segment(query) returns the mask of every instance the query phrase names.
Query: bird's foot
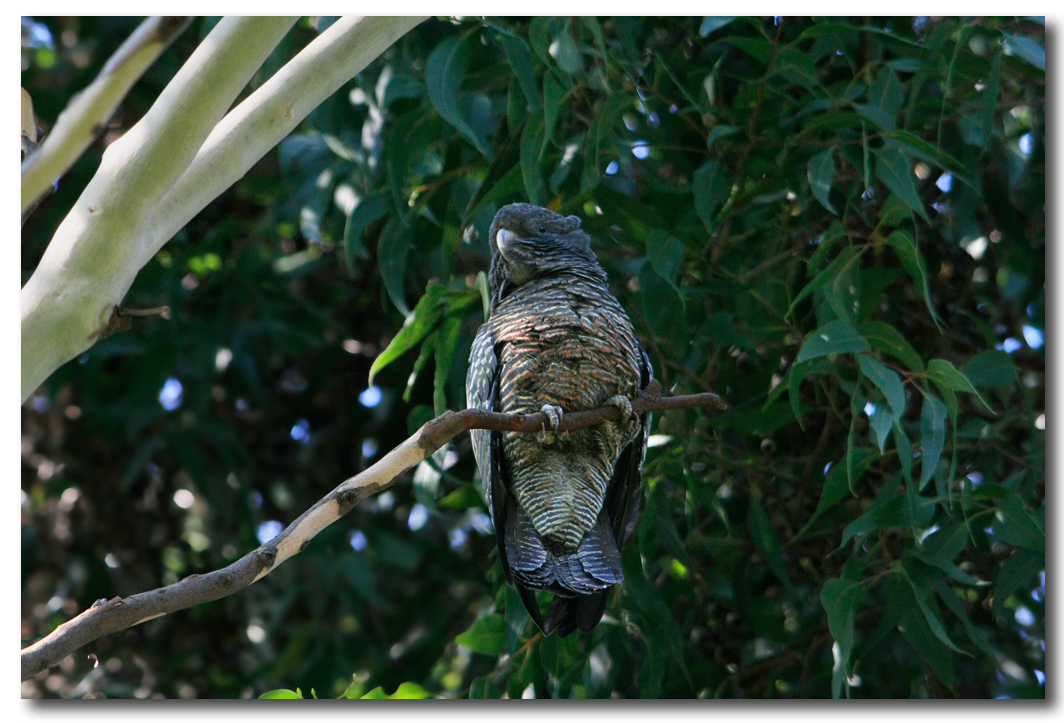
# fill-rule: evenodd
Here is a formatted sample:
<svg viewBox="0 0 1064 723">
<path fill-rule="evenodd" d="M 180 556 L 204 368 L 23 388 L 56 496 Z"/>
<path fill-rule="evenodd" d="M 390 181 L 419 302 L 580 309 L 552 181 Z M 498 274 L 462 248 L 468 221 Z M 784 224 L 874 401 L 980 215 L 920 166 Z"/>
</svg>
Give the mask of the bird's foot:
<svg viewBox="0 0 1064 723">
<path fill-rule="evenodd" d="M 547 404 L 541 407 L 540 411 L 547 416 L 553 435 L 552 439 L 557 439 L 559 426 L 563 417 L 564 413 L 561 407 Z M 547 436 L 546 425 L 543 424 L 539 442 L 546 444 L 548 440 Z"/>
<path fill-rule="evenodd" d="M 621 421 L 626 421 L 639 417 L 633 410 L 632 403 L 626 396 L 620 395 L 616 395 L 609 398 L 605 401 L 606 405 L 614 406 L 618 408 L 621 413 Z"/>
<path fill-rule="evenodd" d="M 631 430 L 635 428 L 638 423 L 638 416 L 633 410 L 632 403 L 626 396 L 620 395 L 616 395 L 609 398 L 605 401 L 605 405 L 615 406 L 620 410 L 621 416 L 618 422 L 623 430 Z"/>
</svg>

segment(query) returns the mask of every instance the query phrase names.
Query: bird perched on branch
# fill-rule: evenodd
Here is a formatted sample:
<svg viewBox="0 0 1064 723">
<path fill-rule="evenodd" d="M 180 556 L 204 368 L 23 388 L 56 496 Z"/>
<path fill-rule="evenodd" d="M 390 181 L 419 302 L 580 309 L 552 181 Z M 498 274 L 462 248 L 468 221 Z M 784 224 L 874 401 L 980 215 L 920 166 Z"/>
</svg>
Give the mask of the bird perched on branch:
<svg viewBox="0 0 1064 723">
<path fill-rule="evenodd" d="M 581 219 L 526 204 L 511 204 L 499 210 L 490 227 L 490 319 L 481 326 L 472 347 L 467 382 L 467 406 L 506 413 L 544 412 L 551 422 L 537 435 L 473 429 L 472 440 L 495 530 L 500 558 L 508 581 L 515 585 L 527 610 L 544 633 L 590 632 L 602 618 L 612 587 L 623 580 L 620 549 L 635 525 L 641 494 L 641 472 L 649 429 L 649 415 L 633 415 L 630 398 L 646 387 L 653 377 L 650 363 L 623 308 L 608 290 L 607 277 L 590 247 L 590 236 L 580 229 Z M 621 420 L 559 434 L 558 427 L 565 412 L 586 410 L 613 404 L 622 410 Z M 551 591 L 555 598 L 544 620 L 534 593 L 542 588 Z"/>
</svg>

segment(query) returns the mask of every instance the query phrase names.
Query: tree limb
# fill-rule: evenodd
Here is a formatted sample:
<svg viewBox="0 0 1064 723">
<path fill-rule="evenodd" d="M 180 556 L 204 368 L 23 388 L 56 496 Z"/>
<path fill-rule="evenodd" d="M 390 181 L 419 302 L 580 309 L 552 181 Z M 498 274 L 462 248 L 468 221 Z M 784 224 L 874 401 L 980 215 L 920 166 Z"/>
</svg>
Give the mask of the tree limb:
<svg viewBox="0 0 1064 723">
<path fill-rule="evenodd" d="M 227 567 L 202 575 L 194 574 L 172 585 L 127 597 L 99 601 L 83 613 L 56 628 L 53 632 L 22 650 L 21 657 L 22 681 L 32 677 L 93 641 L 151 619 L 238 592 L 270 573 L 283 562 L 306 549 L 313 537 L 353 509 L 361 501 L 393 485 L 402 474 L 427 458 L 461 432 L 476 429 L 532 433 L 538 432 L 549 421 L 544 413 L 508 414 L 469 409 L 458 412 L 447 412 L 426 423 L 413 435 L 366 470 L 346 480 L 303 513 L 278 535 Z M 631 402 L 636 414 L 699 406 L 721 410 L 727 407 L 717 395 L 709 393 L 662 398 L 660 381 L 655 380 Z M 621 416 L 618 407 L 609 406 L 591 410 L 566 413 L 561 420 L 560 431 L 589 427 Z"/>
<path fill-rule="evenodd" d="M 154 215 L 145 243 L 145 264 L 175 234 L 210 202 L 243 176 L 264 155 L 292 132 L 307 115 L 366 67 L 397 40 L 423 21 L 424 17 L 341 17 L 223 119 L 207 139 L 189 168 L 162 200 Z"/>
<path fill-rule="evenodd" d="M 24 214 L 28 207 L 44 193 L 53 181 L 63 175 L 89 146 L 133 85 L 169 44 L 175 38 L 188 26 L 191 18 L 155 16 L 145 20 L 115 52 L 92 83 L 74 97 L 58 118 L 51 132 L 39 148 L 23 161 L 21 169 L 21 209 Z"/>
<path fill-rule="evenodd" d="M 168 84 L 146 115 L 130 131 L 107 147 L 98 170 L 56 232 L 39 265 L 20 293 L 21 318 L 22 401 L 61 364 L 95 344 L 143 264 L 143 234 L 158 202 L 187 168 L 207 137 L 258 68 L 293 24 L 296 18 L 251 18 L 223 18 Z"/>
<path fill-rule="evenodd" d="M 59 366 L 93 345 L 130 287 L 138 272 L 176 232 L 296 127 L 303 118 L 419 22 L 421 17 L 359 17 L 339 19 L 215 126 L 225 108 L 205 107 L 197 100 L 176 98 L 171 90 L 186 71 L 193 82 L 202 77 L 227 87 L 240 80 L 224 105 L 229 104 L 294 20 L 273 18 L 224 19 L 207 38 L 141 122 L 107 150 L 102 167 L 57 232 L 37 270 L 22 291 L 22 402 Z M 154 158 L 168 182 L 152 184 L 147 193 L 127 179 L 110 179 L 128 160 L 129 150 L 146 143 L 188 150 L 184 144 L 168 140 L 171 135 L 188 135 L 184 128 L 148 121 L 158 107 L 170 122 L 185 119 L 202 132 L 188 155 L 175 162 L 168 149 Z M 106 189 L 116 185 L 121 198 L 91 192 L 102 175 Z M 193 62 L 201 52 L 228 58 L 224 63 Z M 114 158 L 109 155 L 139 130 L 139 137 Z M 243 53 L 224 53 L 231 44 L 243 49 Z M 244 31 L 244 25 L 257 23 L 261 28 Z M 212 41 L 225 24 L 227 34 Z M 210 126 L 199 123 L 209 117 Z"/>
</svg>

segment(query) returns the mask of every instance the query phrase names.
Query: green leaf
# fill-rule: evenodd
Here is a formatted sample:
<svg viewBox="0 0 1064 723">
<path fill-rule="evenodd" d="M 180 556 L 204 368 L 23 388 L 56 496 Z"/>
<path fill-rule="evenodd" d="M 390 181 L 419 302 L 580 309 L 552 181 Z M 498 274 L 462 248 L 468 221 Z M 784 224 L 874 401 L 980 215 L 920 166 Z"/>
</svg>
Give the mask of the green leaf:
<svg viewBox="0 0 1064 723">
<path fill-rule="evenodd" d="M 425 64 L 425 75 L 430 101 L 443 118 L 456 129 L 479 151 L 490 160 L 494 158 L 487 140 L 487 134 L 484 128 L 477 128 L 463 112 L 460 105 L 461 89 L 469 58 L 467 44 L 472 36 L 468 34 L 464 36 L 452 35 L 441 41 L 429 55 Z"/>
<path fill-rule="evenodd" d="M 606 100 L 598 110 L 591 125 L 585 142 L 584 173 L 581 185 L 581 190 L 588 190 L 596 187 L 602 179 L 601 156 L 604 151 L 614 152 L 612 146 L 608 142 L 608 137 L 620 122 L 623 115 L 633 102 L 626 94 L 615 93 L 607 96 Z"/>
<path fill-rule="evenodd" d="M 647 256 L 655 271 L 679 292 L 680 288 L 677 281 L 677 271 L 683 259 L 683 247 L 680 241 L 666 232 L 659 229 L 653 229 L 647 239 L 646 246 Z"/>
<path fill-rule="evenodd" d="M 983 92 L 981 120 L 981 135 L 983 140 L 982 147 L 985 148 L 988 143 L 993 131 L 993 124 L 1000 86 L 1001 76 L 1001 68 L 1003 53 L 999 52 L 994 55 L 991 67 L 991 72 Z"/>
<path fill-rule="evenodd" d="M 714 226 L 713 219 L 718 207 L 731 196 L 734 180 L 722 163 L 715 161 L 708 161 L 695 171 L 693 188 L 695 210 L 708 231 L 712 231 Z"/>
<path fill-rule="evenodd" d="M 717 30 L 726 26 L 736 19 L 734 16 L 705 16 L 702 21 L 699 28 L 699 36 L 705 37 Z"/>
<path fill-rule="evenodd" d="M 487 187 L 487 191 L 481 197 L 474 196 L 471 202 L 475 203 L 474 207 L 467 209 L 464 219 L 473 219 L 490 204 L 513 195 L 521 193 L 525 188 L 521 165 L 517 163 L 504 173 L 496 183 Z"/>
<path fill-rule="evenodd" d="M 894 417 L 900 420 L 904 417 L 906 402 L 905 391 L 901 380 L 897 373 L 887 367 L 880 362 L 867 356 L 859 356 L 858 360 L 862 373 L 866 375 L 884 395 L 893 413 Z"/>
<path fill-rule="evenodd" d="M 1004 614 L 1008 598 L 1022 586 L 1029 584 L 1033 577 L 1046 570 L 1045 554 L 1020 548 L 1015 550 L 1002 565 L 995 579 L 994 596 L 991 610 L 995 618 Z"/>
<path fill-rule="evenodd" d="M 773 44 L 770 42 L 761 38 L 732 36 L 722 39 L 722 42 L 729 44 L 744 51 L 763 65 L 767 66 L 769 64 L 773 50 Z"/>
<path fill-rule="evenodd" d="M 918 528 L 926 526 L 935 512 L 935 500 L 917 496 L 915 505 L 911 505 L 905 495 L 897 495 L 874 506 L 844 529 L 839 550 L 857 535 L 865 535 L 880 529 L 898 527 L 911 527 Z"/>
<path fill-rule="evenodd" d="M 448 315 L 444 320 L 440 329 L 438 342 L 436 348 L 436 365 L 434 379 L 434 402 L 435 412 L 437 416 L 447 411 L 448 407 L 446 393 L 447 381 L 453 366 L 463 319 L 457 315 Z M 463 401 L 461 408 L 465 406 Z"/>
<path fill-rule="evenodd" d="M 495 685 L 490 674 L 475 677 L 470 684 L 468 698 L 472 700 L 475 699 L 490 699 L 492 700 L 501 698 L 501 693 Z"/>
<path fill-rule="evenodd" d="M 974 189 L 978 188 L 977 182 L 961 162 L 913 133 L 903 130 L 895 130 L 887 134 L 887 137 L 903 146 L 905 150 L 919 158 L 934 164 L 943 170 L 950 172 L 954 177 Z"/>
<path fill-rule="evenodd" d="M 857 353 L 868 349 L 868 344 L 848 322 L 843 320 L 835 320 L 824 325 L 807 335 L 800 350 L 796 361 L 801 362 L 830 354 L 847 353 Z"/>
<path fill-rule="evenodd" d="M 1020 498 L 1015 493 L 1010 493 L 999 502 L 996 509 L 994 526 L 994 535 L 1011 545 L 1026 548 L 1044 554 L 1046 547 L 1044 524 L 1044 518 L 1040 521 L 1037 515 L 1029 513 Z"/>
<path fill-rule="evenodd" d="M 920 489 L 922 490 L 936 470 L 945 444 L 945 423 L 947 411 L 943 403 L 937 398 L 927 393 L 925 397 L 921 415 L 921 444 L 922 448 Z"/>
<path fill-rule="evenodd" d="M 393 694 L 386 694 L 382 687 L 378 686 L 365 695 L 360 699 L 367 700 L 392 699 L 423 699 L 430 698 L 433 696 L 418 684 L 411 682 L 404 682 L 399 685 Z"/>
<path fill-rule="evenodd" d="M 881 455 L 885 450 L 885 445 L 887 437 L 893 427 L 895 420 L 895 416 L 892 411 L 881 405 L 876 407 L 875 411 L 870 419 L 870 426 L 875 435 L 875 440 L 879 448 Z"/>
<path fill-rule="evenodd" d="M 857 328 L 862 337 L 866 339 L 870 344 L 892 355 L 914 372 L 924 372 L 924 367 L 923 361 L 905 338 L 892 326 L 884 322 L 874 321 L 864 321 Z"/>
<path fill-rule="evenodd" d="M 969 360 L 960 371 L 974 387 L 991 388 L 1002 386 L 1010 386 L 1015 383 L 1018 374 L 1016 366 L 1011 356 L 1004 351 L 996 350 L 988 350 L 977 355 Z"/>
<path fill-rule="evenodd" d="M 935 323 L 939 325 L 939 319 L 933 308 L 931 301 L 925 265 L 914 238 L 907 231 L 899 229 L 892 232 L 885 241 L 894 249 L 907 273 L 912 279 L 918 291 L 921 295 Z"/>
<path fill-rule="evenodd" d="M 566 92 L 564 87 L 549 72 L 544 74 L 543 83 L 543 110 L 545 123 L 544 128 L 543 146 L 540 151 L 541 155 L 553 137 L 554 129 L 563 105 L 562 101 Z"/>
<path fill-rule="evenodd" d="M 424 339 L 436 326 L 443 315 L 442 301 L 447 293 L 447 288 L 442 284 L 430 283 L 425 293 L 418 302 L 413 313 L 408 315 L 404 325 L 391 341 L 386 349 L 374 360 L 369 373 L 369 384 L 372 385 L 375 376 L 378 372 Z"/>
<path fill-rule="evenodd" d="M 535 113 L 526 124 L 521 137 L 520 166 L 525 189 L 530 203 L 539 206 L 545 206 L 547 202 L 547 189 L 540 168 L 540 160 L 544 143 L 544 128 L 539 115 Z"/>
<path fill-rule="evenodd" d="M 997 656 L 991 644 L 989 636 L 986 631 L 977 627 L 971 622 L 963 603 L 954 589 L 942 581 L 935 586 L 935 592 L 945 605 L 964 625 L 969 638 L 988 658 L 993 665 L 997 668 Z"/>
<path fill-rule="evenodd" d="M 673 286 L 654 270 L 652 263 L 645 263 L 639 274 L 640 295 L 649 327 L 662 331 L 667 331 L 682 318 L 683 312 L 682 300 Z"/>
<path fill-rule="evenodd" d="M 829 149 L 810 158 L 808 162 L 807 174 L 811 189 L 815 198 L 829 211 L 837 215 L 837 212 L 830 202 L 829 196 L 834 177 L 833 151 Z"/>
<path fill-rule="evenodd" d="M 437 507 L 446 509 L 463 510 L 474 508 L 487 509 L 486 505 L 474 485 L 470 484 L 465 484 L 451 492 L 441 499 L 437 501 Z"/>
<path fill-rule="evenodd" d="M 476 652 L 496 656 L 505 649 L 506 641 L 505 621 L 501 614 L 492 614 L 476 620 L 470 629 L 458 635 L 455 639 L 456 643 L 460 644 Z"/>
<path fill-rule="evenodd" d="M 925 219 L 929 221 L 928 215 L 918 194 L 911 175 L 908 161 L 904 155 L 895 148 L 886 146 L 882 148 L 870 150 L 876 159 L 874 166 L 876 175 L 890 190 L 896 194 L 915 212 Z"/>
<path fill-rule="evenodd" d="M 386 292 L 399 311 L 405 315 L 410 313 L 405 300 L 404 281 L 411 244 L 412 230 L 403 223 L 393 218 L 388 221 L 381 233 L 378 243 L 377 255 L 378 267 Z"/>
<path fill-rule="evenodd" d="M 529 46 L 521 39 L 499 33 L 498 39 L 505 53 L 507 60 L 517 79 L 521 90 L 528 105 L 534 110 L 538 109 L 541 103 Z"/>
<path fill-rule="evenodd" d="M 559 68 L 568 74 L 574 76 L 580 76 L 583 71 L 583 63 L 571 33 L 571 21 L 566 21 L 564 25 L 555 36 L 556 48 L 556 60 Z"/>
<path fill-rule="evenodd" d="M 911 444 L 906 433 L 902 428 L 900 424 L 901 420 L 895 420 L 893 431 L 893 435 L 898 452 L 899 460 L 902 466 L 903 475 L 907 486 L 911 487 L 913 482 L 912 473 L 912 468 L 913 456 Z"/>
<path fill-rule="evenodd" d="M 1040 70 L 1045 71 L 1045 49 L 1038 42 L 1031 38 L 1017 35 L 1003 31 L 1002 35 L 1006 40 L 1008 50 L 1013 54 L 1021 58 Z"/>
<path fill-rule="evenodd" d="M 258 699 L 298 699 L 302 701 L 303 697 L 300 690 L 298 689 L 294 691 L 286 689 L 278 689 L 276 690 L 268 691 L 259 696 Z"/>
<path fill-rule="evenodd" d="M 989 411 L 993 411 L 985 400 L 974 387 L 967 377 L 953 366 L 949 361 L 942 359 L 932 359 L 928 364 L 927 377 L 936 383 L 948 389 L 975 394 L 978 399 Z"/>
<path fill-rule="evenodd" d="M 852 494 L 849 483 L 845 464 L 837 463 L 832 465 L 826 477 L 817 508 L 806 524 L 787 544 L 804 536 L 812 528 L 812 524 L 819 516 L 845 498 L 848 494 Z M 854 486 L 859 482 L 875 460 L 875 453 L 870 449 L 859 447 L 853 451 L 853 468 Z"/>
<path fill-rule="evenodd" d="M 747 524 L 751 534 L 751 538 L 756 548 L 760 551 L 771 570 L 789 592 L 793 596 L 793 586 L 782 557 L 782 551 L 778 535 L 761 503 L 759 494 L 752 486 L 751 490 Z"/>
<path fill-rule="evenodd" d="M 894 71 L 885 66 L 880 68 L 874 81 L 868 92 L 868 99 L 870 104 L 882 110 L 889 120 L 888 130 L 893 128 L 897 114 L 904 102 L 904 93 L 901 85 Z"/>
<path fill-rule="evenodd" d="M 822 605 L 827 615 L 829 630 L 838 647 L 839 659 L 832 674 L 832 698 L 840 698 L 842 686 L 850 676 L 850 658 L 853 650 L 854 638 L 854 623 L 856 611 L 866 592 L 865 588 L 858 583 L 838 578 L 832 578 L 825 582 L 820 595 Z"/>
<path fill-rule="evenodd" d="M 346 266 L 350 275 L 354 275 L 354 262 L 356 257 L 365 260 L 369 260 L 369 253 L 362 244 L 361 235 L 365 228 L 381 217 L 387 214 L 389 207 L 389 198 L 387 192 L 380 191 L 360 198 L 351 213 L 347 216 L 344 233 L 344 250 Z"/>
<path fill-rule="evenodd" d="M 945 645 L 956 652 L 971 656 L 968 652 L 956 646 L 949 637 L 945 630 L 943 623 L 936 610 L 932 608 L 928 601 L 929 593 L 917 586 L 911 573 L 911 562 L 903 559 L 901 569 L 904 577 L 910 586 L 917 604 L 933 634 Z"/>
</svg>

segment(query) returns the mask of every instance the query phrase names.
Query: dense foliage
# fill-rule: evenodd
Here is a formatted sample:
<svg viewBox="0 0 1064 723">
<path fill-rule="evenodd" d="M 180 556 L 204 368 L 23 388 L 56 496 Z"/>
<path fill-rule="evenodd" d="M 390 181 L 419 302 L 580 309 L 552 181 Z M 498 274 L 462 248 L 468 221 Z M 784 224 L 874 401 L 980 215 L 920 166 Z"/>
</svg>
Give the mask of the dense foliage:
<svg viewBox="0 0 1064 723">
<path fill-rule="evenodd" d="M 171 317 L 139 316 L 53 375 L 22 409 L 22 637 L 25 645 L 101 597 L 137 592 L 226 565 L 443 409 L 462 408 L 468 347 L 483 315 L 488 224 L 500 205 L 521 199 L 579 216 L 668 393 L 719 392 L 730 411 L 685 410 L 655 417 L 640 524 L 624 551 L 625 580 L 593 634 L 542 639 L 501 574 L 467 436 L 317 537 L 308 550 L 242 594 L 152 621 L 101 641 L 24 685 L 23 695 L 236 697 L 298 687 L 321 697 L 364 693 L 485 697 L 1043 697 L 1045 692 L 1045 114 L 1044 27 L 1039 20 L 742 18 L 488 19 L 429 20 L 402 39 L 180 233 L 140 274 L 125 303 L 131 310 L 169 306 Z M 135 24 L 126 18 L 45 20 L 23 45 L 22 77 L 45 128 Z M 135 89 L 108 130 L 22 230 L 24 281 L 112 137 L 136 121 L 212 23 L 201 19 L 178 41 Z M 266 64 L 258 83 L 328 24 L 302 21 Z"/>
</svg>

